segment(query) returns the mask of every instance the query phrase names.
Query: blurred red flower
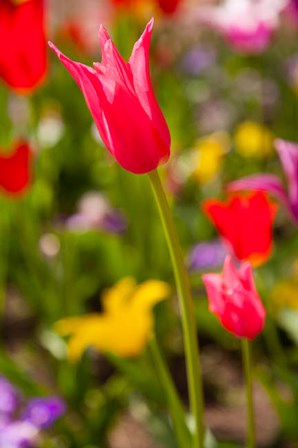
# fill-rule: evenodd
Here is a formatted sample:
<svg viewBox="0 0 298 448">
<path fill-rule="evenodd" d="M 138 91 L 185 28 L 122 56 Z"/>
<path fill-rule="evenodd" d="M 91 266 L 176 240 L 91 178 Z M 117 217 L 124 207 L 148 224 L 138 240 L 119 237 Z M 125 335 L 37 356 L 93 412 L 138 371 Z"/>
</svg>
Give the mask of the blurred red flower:
<svg viewBox="0 0 298 448">
<path fill-rule="evenodd" d="M 157 2 L 161 10 L 166 14 L 172 14 L 176 11 L 178 7 L 181 2 L 181 0 L 157 0 Z"/>
<path fill-rule="evenodd" d="M 44 26 L 44 4 L 43 0 L 26 0 L 24 1 L 0 0 L 0 76 L 11 88 L 21 92 L 23 91 L 27 92 L 35 88 L 44 79 L 47 69 L 47 61 L 46 42 Z"/>
<path fill-rule="evenodd" d="M 131 172 L 138 174 L 147 173 L 157 168 L 159 164 L 167 161 L 170 153 L 170 136 L 168 127 L 154 94 L 150 79 L 149 66 L 149 54 L 150 42 L 153 26 L 153 19 L 147 25 L 143 34 L 135 44 L 128 63 L 124 61 L 105 29 L 101 25 L 99 33 L 99 37 L 102 54 L 102 62 L 90 67 L 71 60 L 62 53 L 50 42 L 50 46 L 73 77 L 81 89 L 101 137 L 108 150 L 121 166 Z"/>
<path fill-rule="evenodd" d="M 12 152 L 6 155 L 0 154 L 0 187 L 7 193 L 12 196 L 17 196 L 23 194 L 31 184 L 31 151 L 29 146 L 26 142 L 20 141 L 15 144 Z"/>
<path fill-rule="evenodd" d="M 231 256 L 227 256 L 224 265 L 222 274 L 206 274 L 202 277 L 206 288 L 209 301 L 209 307 L 210 311 L 216 314 L 225 328 L 233 334 L 241 338 L 253 339 L 262 331 L 265 319 L 265 309 L 258 295 L 254 282 L 252 268 L 249 262 L 245 262 L 241 264 L 238 271 L 232 262 Z"/>
<path fill-rule="evenodd" d="M 111 0 L 112 3 L 117 6 L 123 5 L 124 6 L 130 6 L 137 2 L 141 1 L 139 0 Z"/>
<path fill-rule="evenodd" d="M 178 6 L 181 2 L 181 0 L 111 0 L 114 5 L 116 6 L 129 7 L 131 8 L 137 5 L 142 5 L 151 4 L 155 5 L 165 14 L 173 14 L 176 10 Z"/>
<path fill-rule="evenodd" d="M 240 260 L 248 260 L 254 265 L 258 265 L 263 263 L 269 258 L 272 248 L 272 230 L 273 222 L 277 209 L 277 205 L 269 200 L 265 193 L 258 191 L 246 196 L 238 195 L 231 197 L 229 201 L 225 203 L 214 199 L 208 200 L 203 203 L 203 210 L 211 220 L 217 229 L 221 236 L 228 244 L 236 257 Z"/>
</svg>

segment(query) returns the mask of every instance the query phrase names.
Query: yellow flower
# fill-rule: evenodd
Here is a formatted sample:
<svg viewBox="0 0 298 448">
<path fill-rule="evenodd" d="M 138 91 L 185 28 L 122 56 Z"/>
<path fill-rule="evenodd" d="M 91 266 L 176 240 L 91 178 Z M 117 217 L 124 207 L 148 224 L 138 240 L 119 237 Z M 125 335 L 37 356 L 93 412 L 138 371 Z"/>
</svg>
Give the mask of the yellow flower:
<svg viewBox="0 0 298 448">
<path fill-rule="evenodd" d="M 298 310 L 298 284 L 292 281 L 284 281 L 277 284 L 274 289 L 271 296 L 273 304 L 279 309 L 282 308 L 286 308 L 294 310 Z"/>
<path fill-rule="evenodd" d="M 235 150 L 241 155 L 245 157 L 249 157 L 262 158 L 266 157 L 273 152 L 273 142 L 274 136 L 272 132 L 266 127 L 262 124 L 256 122 L 250 121 L 246 121 L 239 125 L 235 133 L 234 139 L 235 145 Z"/>
<path fill-rule="evenodd" d="M 222 132 L 218 132 L 205 137 L 198 140 L 196 147 L 196 158 L 194 162 L 195 167 L 193 171 L 193 175 L 200 184 L 204 184 L 209 182 L 213 180 L 220 171 L 222 166 L 222 159 L 223 155 L 227 152 L 229 148 L 230 142 L 228 134 Z"/>
<path fill-rule="evenodd" d="M 70 336 L 68 344 L 68 355 L 70 360 L 74 361 L 78 360 L 86 349 L 91 346 L 103 352 L 111 352 L 119 356 L 126 357 L 132 357 L 138 355 L 145 347 L 151 335 L 153 328 L 153 316 L 152 309 L 154 305 L 169 295 L 170 289 L 166 283 L 156 280 L 149 280 L 138 285 L 133 278 L 128 277 L 123 279 L 105 292 L 102 299 L 103 309 L 103 314 L 97 314 L 95 313 L 80 317 L 70 317 L 57 322 L 55 328 L 58 333 L 63 336 Z"/>
</svg>

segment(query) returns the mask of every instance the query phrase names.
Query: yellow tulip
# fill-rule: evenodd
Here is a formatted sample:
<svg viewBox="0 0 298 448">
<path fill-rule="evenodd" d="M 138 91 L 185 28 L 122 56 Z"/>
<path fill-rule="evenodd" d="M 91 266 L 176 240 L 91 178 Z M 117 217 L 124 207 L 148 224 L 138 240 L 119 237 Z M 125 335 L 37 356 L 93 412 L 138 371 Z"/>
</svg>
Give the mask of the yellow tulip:
<svg viewBox="0 0 298 448">
<path fill-rule="evenodd" d="M 154 305 L 167 297 L 170 291 L 168 284 L 157 280 L 149 280 L 138 285 L 133 278 L 128 277 L 123 279 L 105 292 L 102 298 L 103 309 L 103 313 L 99 314 L 95 313 L 86 315 L 81 317 L 71 317 L 58 321 L 55 326 L 56 331 L 62 336 L 70 336 L 68 344 L 68 356 L 71 361 L 75 361 L 79 359 L 85 350 L 89 347 L 93 347 L 102 352 L 110 352 L 122 357 L 132 357 L 137 355 L 143 351 L 152 333 L 154 323 L 152 309 Z"/>
</svg>

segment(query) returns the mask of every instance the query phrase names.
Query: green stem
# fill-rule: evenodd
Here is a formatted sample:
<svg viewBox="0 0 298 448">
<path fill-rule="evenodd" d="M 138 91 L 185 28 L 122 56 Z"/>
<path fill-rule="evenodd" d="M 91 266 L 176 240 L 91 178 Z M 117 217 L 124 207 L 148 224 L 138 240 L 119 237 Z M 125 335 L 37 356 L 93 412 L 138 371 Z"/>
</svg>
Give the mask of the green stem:
<svg viewBox="0 0 298 448">
<path fill-rule="evenodd" d="M 256 448 L 255 431 L 254 407 L 253 405 L 253 382 L 252 373 L 251 350 L 250 343 L 248 339 L 245 338 L 241 340 L 242 356 L 245 376 L 246 388 L 247 415 L 247 448 Z"/>
<path fill-rule="evenodd" d="M 159 176 L 157 171 L 153 171 L 148 174 L 160 214 L 172 262 L 180 305 L 182 314 L 182 321 L 186 362 L 188 386 L 191 410 L 195 423 L 193 448 L 203 448 L 204 444 L 204 423 L 203 425 L 204 413 L 202 379 L 195 316 L 188 277 L 184 264 L 181 250 L 176 230 L 169 207 Z"/>
<path fill-rule="evenodd" d="M 161 353 L 157 342 L 155 336 L 153 336 L 150 341 L 149 348 L 151 356 L 155 366 L 157 369 L 160 382 L 167 397 L 168 402 L 170 410 L 171 410 L 173 427 L 175 432 L 178 445 L 181 448 L 190 446 L 190 435 L 185 419 L 185 414 L 179 397 L 175 386 L 172 380 L 170 373 Z"/>
</svg>

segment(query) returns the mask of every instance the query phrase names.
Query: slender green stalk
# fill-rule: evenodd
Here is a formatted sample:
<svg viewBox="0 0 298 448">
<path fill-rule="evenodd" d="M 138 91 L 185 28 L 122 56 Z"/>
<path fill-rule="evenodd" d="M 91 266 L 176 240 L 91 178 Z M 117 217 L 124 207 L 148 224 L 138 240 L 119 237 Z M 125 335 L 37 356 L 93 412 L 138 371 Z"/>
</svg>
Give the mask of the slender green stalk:
<svg viewBox="0 0 298 448">
<path fill-rule="evenodd" d="M 149 348 L 152 359 L 156 368 L 157 368 L 159 379 L 167 398 L 172 417 L 172 422 L 177 441 L 179 448 L 190 447 L 190 433 L 186 424 L 185 415 L 181 402 L 169 371 L 161 353 L 157 342 L 155 336 L 153 336 L 150 341 Z"/>
<path fill-rule="evenodd" d="M 204 423 L 203 425 L 204 413 L 202 379 L 195 317 L 188 276 L 184 265 L 183 258 L 176 230 L 168 204 L 159 176 L 157 171 L 153 171 L 148 174 L 160 214 L 168 246 L 173 267 L 182 316 L 182 323 L 183 329 L 189 394 L 191 410 L 195 424 L 193 448 L 203 448 L 204 444 Z"/>
<path fill-rule="evenodd" d="M 247 448 L 256 448 L 255 425 L 254 413 L 253 398 L 253 384 L 252 371 L 251 352 L 250 341 L 244 337 L 241 341 L 242 354 L 243 360 L 243 364 L 245 376 L 246 388 L 246 393 L 247 415 Z"/>
</svg>

